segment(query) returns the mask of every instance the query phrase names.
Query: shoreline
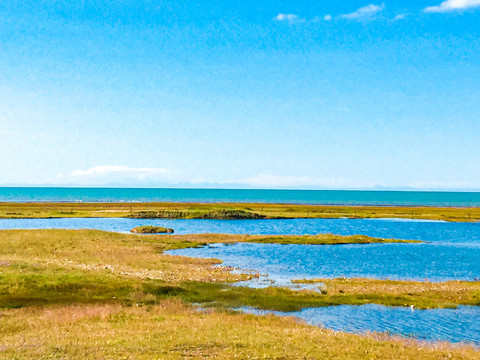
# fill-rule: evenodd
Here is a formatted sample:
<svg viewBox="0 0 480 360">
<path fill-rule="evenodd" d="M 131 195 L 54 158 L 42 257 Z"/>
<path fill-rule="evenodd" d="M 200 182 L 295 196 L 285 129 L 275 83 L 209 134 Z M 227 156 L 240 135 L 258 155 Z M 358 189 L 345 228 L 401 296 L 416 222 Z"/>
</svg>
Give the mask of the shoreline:
<svg viewBox="0 0 480 360">
<path fill-rule="evenodd" d="M 378 339 L 323 329 L 275 316 L 259 316 L 232 313 L 232 309 L 243 306 L 280 311 L 297 311 L 303 308 L 337 305 L 360 305 L 371 303 L 390 306 L 445 307 L 476 303 L 480 282 L 453 282 L 440 284 L 396 283 L 364 279 L 334 280 L 323 292 L 298 291 L 282 288 L 257 289 L 232 286 L 233 282 L 248 280 L 252 276 L 232 273 L 229 267 L 217 267 L 219 260 L 168 255 L 165 250 L 225 241 L 227 237 L 238 242 L 234 235 L 209 234 L 199 235 L 150 235 L 124 234 L 94 230 L 1 230 L 0 235 L 1 311 L 0 324 L 5 330 L 0 337 L 3 347 L 0 356 L 16 357 L 20 354 L 27 358 L 40 357 L 59 344 L 66 344 L 63 354 L 75 354 L 79 347 L 90 352 L 92 339 L 99 341 L 107 356 L 115 358 L 119 351 L 137 351 L 143 343 L 136 344 L 135 339 L 149 339 L 149 344 L 157 353 L 159 343 L 170 352 L 187 344 L 193 348 L 211 349 L 209 344 L 219 344 L 227 359 L 232 351 L 244 350 L 246 355 L 259 348 L 258 354 L 276 357 L 275 344 L 289 346 L 293 343 L 285 340 L 285 332 L 295 337 L 295 346 L 283 357 L 294 358 L 295 354 L 310 352 L 316 356 L 327 357 L 363 359 L 367 351 L 374 349 L 380 358 L 399 358 L 397 354 L 410 354 L 403 358 L 434 359 L 451 355 L 455 358 L 473 359 L 478 357 L 478 350 L 470 346 L 435 343 L 431 349 L 413 340 L 407 346 L 391 337 Z M 23 343 L 36 345 L 41 340 L 42 347 L 24 347 Z M 199 311 L 195 304 L 201 304 L 204 310 Z M 247 239 L 256 236 L 241 235 Z"/>
<path fill-rule="evenodd" d="M 187 202 L 183 203 L 171 202 L 113 202 L 109 203 L 77 202 L 0 202 L 0 219 L 70 218 L 126 218 L 149 219 L 216 219 L 221 220 L 252 219 L 333 219 L 339 218 L 360 219 L 400 219 L 423 220 L 440 220 L 454 222 L 480 222 L 480 207 L 453 207 L 364 205 L 360 206 L 285 204 L 263 203 L 209 203 Z"/>
</svg>

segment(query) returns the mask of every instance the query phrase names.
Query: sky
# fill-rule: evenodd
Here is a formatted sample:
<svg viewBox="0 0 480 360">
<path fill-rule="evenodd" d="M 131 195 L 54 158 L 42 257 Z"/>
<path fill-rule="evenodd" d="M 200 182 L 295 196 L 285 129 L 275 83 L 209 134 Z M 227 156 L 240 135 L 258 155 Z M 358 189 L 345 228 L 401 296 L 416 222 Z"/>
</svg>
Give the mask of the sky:
<svg viewBox="0 0 480 360">
<path fill-rule="evenodd" d="M 21 1 L 5 0 L 0 3 L 0 186 L 25 185 L 88 186 L 340 189 L 405 189 L 480 190 L 480 0 L 386 0 L 382 2 L 356 1 L 288 0 L 121 1 Z"/>
</svg>

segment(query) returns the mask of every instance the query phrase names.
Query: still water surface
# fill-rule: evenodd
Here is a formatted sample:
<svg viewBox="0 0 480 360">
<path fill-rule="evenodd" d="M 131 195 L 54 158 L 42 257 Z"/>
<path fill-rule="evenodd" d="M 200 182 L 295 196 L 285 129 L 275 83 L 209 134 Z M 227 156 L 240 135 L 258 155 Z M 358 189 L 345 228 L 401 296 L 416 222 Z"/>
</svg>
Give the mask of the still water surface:
<svg viewBox="0 0 480 360">
<path fill-rule="evenodd" d="M 186 219 L 175 220 L 157 219 L 100 218 L 99 218 L 63 218 L 59 219 L 0 219 L 0 229 L 46 229 L 50 228 L 79 229 L 86 228 L 122 232 L 128 232 L 132 227 L 143 225 L 154 225 L 174 228 L 176 234 L 214 233 L 237 234 L 279 234 L 294 235 L 328 233 L 343 235 L 363 234 L 377 237 L 431 241 L 437 243 L 448 243 L 465 244 L 469 246 L 475 244 L 480 245 L 480 223 L 458 223 L 422 220 L 382 219 L 280 219 L 248 220 L 220 220 Z"/>
<path fill-rule="evenodd" d="M 269 278 L 283 283 L 287 279 L 353 277 L 382 278 L 396 279 L 440 281 L 453 280 L 477 280 L 480 276 L 480 247 L 476 246 L 470 247 L 465 246 L 437 244 L 380 244 L 325 246 L 240 243 L 235 245 L 214 244 L 201 248 L 176 250 L 168 252 L 173 255 L 206 258 L 215 258 L 223 260 L 223 265 L 252 270 L 262 274 L 268 274 Z"/>
<path fill-rule="evenodd" d="M 282 316 L 294 316 L 304 320 L 309 324 L 345 332 L 360 334 L 368 332 L 374 332 L 387 333 L 429 341 L 466 342 L 480 347 L 480 307 L 461 306 L 457 309 L 443 309 L 413 310 L 409 308 L 390 307 L 371 304 L 360 306 L 339 306 L 319 308 L 311 308 L 289 313 L 266 311 L 249 308 L 240 309 L 245 312 L 262 315 L 267 314 L 274 314 Z"/>
<path fill-rule="evenodd" d="M 81 188 L 69 187 L 65 188 L 57 187 L 0 187 L 0 202 L 37 202 L 41 201 L 62 202 L 198 202 L 206 203 L 225 202 L 282 203 L 298 204 L 375 205 L 410 205 L 433 206 L 480 206 L 480 192 L 392 191 L 323 190 L 278 190 L 256 189 L 223 189 L 139 188 Z"/>
<path fill-rule="evenodd" d="M 432 221 L 380 220 L 364 219 L 297 219 L 275 220 L 154 220 L 114 218 L 66 218 L 64 219 L 0 219 L 0 229 L 37 229 L 54 228 L 75 229 L 90 228 L 110 231 L 127 232 L 133 227 L 141 225 L 155 225 L 175 228 L 175 234 L 212 233 L 249 234 L 307 234 L 330 233 L 345 235 L 361 234 L 378 237 L 404 239 L 414 239 L 428 242 L 420 244 L 383 244 L 328 246 L 241 244 L 230 246 L 217 245 L 198 249 L 186 249 L 173 252 L 183 256 L 219 258 L 227 265 L 267 273 L 273 278 L 302 278 L 347 276 L 405 279 L 440 281 L 453 279 L 466 280 L 474 280 L 480 277 L 480 223 L 455 223 Z"/>
</svg>

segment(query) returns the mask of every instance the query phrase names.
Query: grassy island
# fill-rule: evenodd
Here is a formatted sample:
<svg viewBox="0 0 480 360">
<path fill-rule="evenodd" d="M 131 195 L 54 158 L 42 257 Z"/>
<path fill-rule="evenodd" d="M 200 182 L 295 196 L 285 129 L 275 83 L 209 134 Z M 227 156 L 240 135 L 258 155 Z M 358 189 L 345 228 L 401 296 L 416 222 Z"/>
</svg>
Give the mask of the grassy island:
<svg viewBox="0 0 480 360">
<path fill-rule="evenodd" d="M 214 242 L 233 242 L 257 240 L 255 236 L 218 235 L 151 235 L 122 234 L 91 230 L 1 230 L 0 236 L 0 359 L 23 358 L 162 358 L 166 359 L 215 357 L 221 359 L 257 357 L 262 358 L 314 359 L 331 358 L 365 359 L 365 354 L 378 359 L 436 359 L 440 358 L 469 359 L 478 358 L 478 351 L 471 348 L 442 345 L 431 346 L 384 337 L 350 335 L 308 326 L 292 319 L 282 319 L 272 316 L 257 316 L 235 313 L 228 309 L 239 306 L 253 306 L 265 309 L 290 311 L 308 307 L 367 302 L 391 305 L 392 290 L 372 287 L 377 296 L 364 296 L 358 288 L 342 285 L 341 289 L 327 283 L 327 292 L 300 291 L 278 288 L 256 289 L 230 286 L 229 282 L 249 279 L 252 275 L 231 273 L 229 268 L 211 266 L 220 262 L 214 259 L 198 259 L 166 255 L 162 250 L 194 246 Z M 477 283 L 461 283 L 462 298 L 452 297 L 448 304 L 480 304 L 478 297 L 479 289 Z M 432 298 L 429 307 L 444 306 L 442 287 L 437 287 L 438 296 Z M 414 298 L 397 305 L 413 305 Z M 195 304 L 202 304 L 205 310 L 199 311 Z"/>
<path fill-rule="evenodd" d="M 308 218 L 382 218 L 421 219 L 466 222 L 480 222 L 480 207 L 457 207 L 373 206 L 335 206 L 313 205 L 240 203 L 215 203 L 209 204 L 193 203 L 47 203 L 0 203 L 0 218 L 53 218 L 76 217 L 118 217 L 167 219 L 257 219 Z"/>
<path fill-rule="evenodd" d="M 265 236 L 253 235 L 246 236 L 244 242 L 265 243 L 286 244 L 309 245 L 335 245 L 358 244 L 389 243 L 421 243 L 421 241 L 411 240 L 402 240 L 378 238 L 362 235 L 343 236 L 330 234 L 320 234 L 318 235 L 309 235 L 297 236 L 293 235 L 289 236 L 282 235 L 274 236 Z"/>
<path fill-rule="evenodd" d="M 362 235 L 345 236 L 330 234 L 306 235 L 301 236 L 295 235 L 253 235 L 231 234 L 197 234 L 193 235 L 182 235 L 166 236 L 163 238 L 162 245 L 166 251 L 180 248 L 205 246 L 211 243 L 224 243 L 229 244 L 245 242 L 256 243 L 291 245 L 336 245 L 359 244 L 392 243 L 420 243 L 423 241 L 413 240 L 403 240 L 378 238 Z"/>
<path fill-rule="evenodd" d="M 139 226 L 130 230 L 130 232 L 134 233 L 147 234 L 151 234 L 170 233 L 174 233 L 174 230 L 170 228 L 161 227 L 157 226 Z"/>
</svg>

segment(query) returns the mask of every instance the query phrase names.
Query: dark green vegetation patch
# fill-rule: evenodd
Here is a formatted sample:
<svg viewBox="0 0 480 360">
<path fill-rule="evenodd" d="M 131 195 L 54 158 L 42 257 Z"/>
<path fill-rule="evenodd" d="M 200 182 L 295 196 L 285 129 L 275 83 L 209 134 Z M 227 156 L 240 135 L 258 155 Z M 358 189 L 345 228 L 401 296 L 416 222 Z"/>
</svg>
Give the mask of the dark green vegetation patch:
<svg viewBox="0 0 480 360">
<path fill-rule="evenodd" d="M 129 231 L 133 233 L 150 234 L 170 233 L 174 233 L 174 231 L 172 228 L 168 228 L 156 226 L 137 226 Z"/>
<path fill-rule="evenodd" d="M 189 211 L 175 210 L 147 211 L 140 211 L 134 213 L 129 217 L 139 219 L 207 219 L 230 220 L 234 220 L 239 219 L 243 220 L 248 219 L 262 219 L 267 216 L 256 213 L 242 210 L 228 209 L 209 210 L 193 210 Z"/>
</svg>

